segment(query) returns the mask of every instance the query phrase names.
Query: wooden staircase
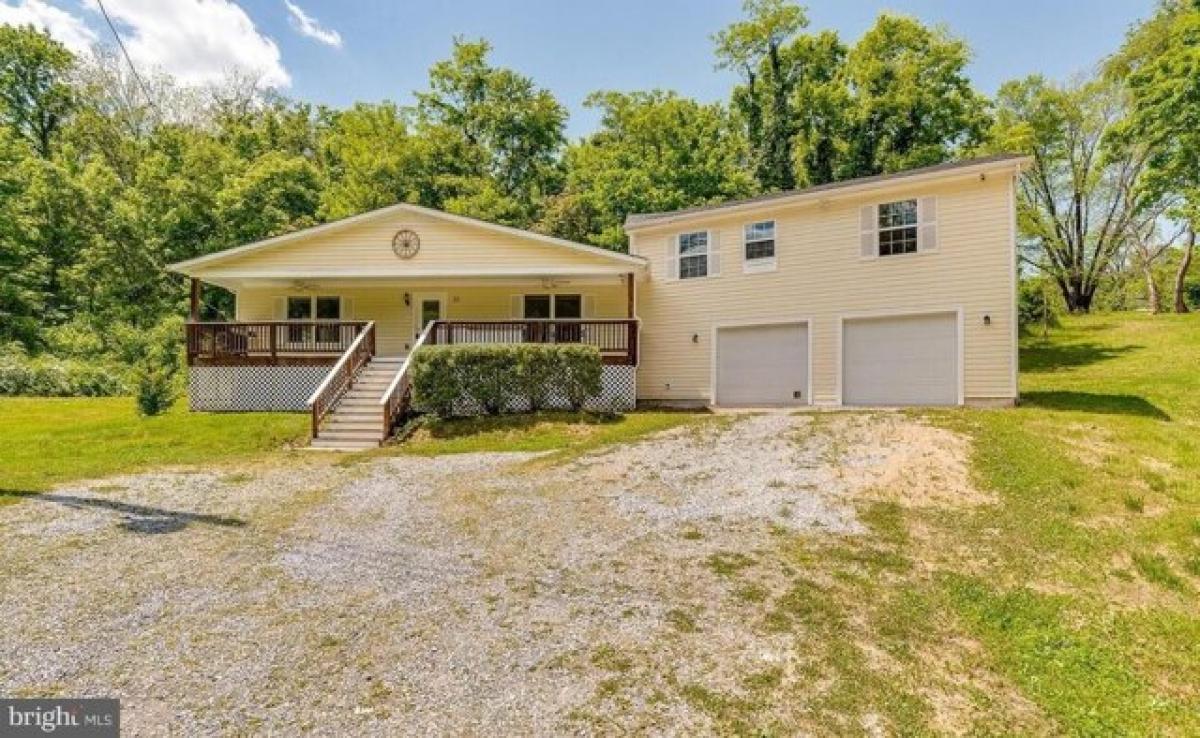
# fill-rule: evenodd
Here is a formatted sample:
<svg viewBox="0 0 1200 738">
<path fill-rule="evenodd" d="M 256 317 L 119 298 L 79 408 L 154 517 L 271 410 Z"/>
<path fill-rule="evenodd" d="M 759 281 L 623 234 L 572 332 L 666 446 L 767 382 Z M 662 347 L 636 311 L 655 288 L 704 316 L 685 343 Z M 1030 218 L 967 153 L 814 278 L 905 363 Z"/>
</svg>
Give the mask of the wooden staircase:
<svg viewBox="0 0 1200 738">
<path fill-rule="evenodd" d="M 353 379 L 348 390 L 342 396 L 324 418 L 311 444 L 313 448 L 337 450 L 362 450 L 378 447 L 385 438 L 383 415 L 384 410 L 380 403 L 386 390 L 403 363 L 403 357 L 372 357 Z"/>
</svg>

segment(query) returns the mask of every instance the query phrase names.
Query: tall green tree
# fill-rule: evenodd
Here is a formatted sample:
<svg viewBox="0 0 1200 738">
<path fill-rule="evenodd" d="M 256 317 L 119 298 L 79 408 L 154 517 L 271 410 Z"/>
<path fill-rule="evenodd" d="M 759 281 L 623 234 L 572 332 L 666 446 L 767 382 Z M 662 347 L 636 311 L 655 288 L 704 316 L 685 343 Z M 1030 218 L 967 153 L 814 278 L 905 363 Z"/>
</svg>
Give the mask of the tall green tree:
<svg viewBox="0 0 1200 738">
<path fill-rule="evenodd" d="M 321 216 L 328 219 L 335 219 L 406 201 L 424 202 L 432 196 L 432 189 L 419 147 L 414 143 L 405 114 L 394 103 L 386 102 L 378 105 L 358 103 L 345 111 L 327 111 L 321 135 L 321 156 L 329 181 L 321 194 Z"/>
<path fill-rule="evenodd" d="M 0 121 L 18 136 L 27 139 L 42 158 L 50 158 L 55 137 L 74 107 L 74 93 L 68 79 L 75 58 L 64 46 L 51 38 L 47 32 L 37 31 L 32 26 L 20 27 L 0 25 Z"/>
<path fill-rule="evenodd" d="M 0 345 L 13 341 L 20 341 L 28 348 L 36 347 L 39 337 L 39 329 L 49 297 L 51 263 L 37 249 L 35 224 L 23 210 L 21 201 L 25 185 L 22 174 L 22 161 L 34 158 L 27 142 L 15 138 L 9 130 L 0 128 Z"/>
<path fill-rule="evenodd" d="M 1174 214 L 1187 224 L 1188 233 L 1174 282 L 1174 308 L 1176 312 L 1188 312 L 1184 290 L 1195 247 L 1196 233 L 1200 228 L 1200 3 L 1193 0 L 1165 0 L 1156 15 L 1133 31 L 1120 51 L 1106 65 L 1110 78 L 1125 81 L 1131 109 L 1125 136 L 1144 142 L 1150 153 L 1143 185 L 1155 199 L 1173 195 L 1180 200 Z"/>
<path fill-rule="evenodd" d="M 840 178 L 870 175 L 943 162 L 982 143 L 989 125 L 987 100 L 973 89 L 965 71 L 971 55 L 967 44 L 940 28 L 931 28 L 912 18 L 884 12 L 851 50 L 845 65 L 845 78 L 854 99 L 845 133 L 847 152 L 839 171 Z"/>
<path fill-rule="evenodd" d="M 217 209 L 230 241 L 237 243 L 252 241 L 301 229 L 315 224 L 320 201 L 322 178 L 316 166 L 306 158 L 273 151 L 261 156 L 241 174 L 232 178 L 217 197 Z"/>
<path fill-rule="evenodd" d="M 797 186 L 793 165 L 793 140 L 799 130 L 791 106 L 793 91 L 804 75 L 808 59 L 794 43 L 800 32 L 809 24 L 805 8 L 788 0 L 743 0 L 744 18 L 713 35 L 719 69 L 735 70 L 742 78 L 744 83 L 733 91 L 733 105 L 744 117 L 748 137 L 754 153 L 754 169 L 760 185 L 765 190 L 787 190 Z"/>
<path fill-rule="evenodd" d="M 1103 80 L 1088 80 L 1068 85 L 1056 85 L 1037 75 L 1003 84 L 997 96 L 997 110 L 991 145 L 998 150 L 1022 152 L 1032 156 L 1033 164 L 1020 180 L 1017 205 L 1023 260 L 1054 279 L 1070 312 L 1089 312 L 1098 289 L 1121 255 L 1137 215 L 1147 206 L 1141 186 L 1149 150 L 1144 145 L 1111 145 L 1126 113 L 1121 89 Z"/>
<path fill-rule="evenodd" d="M 566 155 L 567 184 L 563 193 L 551 200 L 539 228 L 556 235 L 623 251 L 627 244 L 622 225 L 628 213 L 668 210 L 748 195 L 755 191 L 755 183 L 745 164 L 749 155 L 746 139 L 727 111 L 718 104 L 705 105 L 669 92 L 594 92 L 584 104 L 602 111 L 599 131 L 569 148 Z"/>
<path fill-rule="evenodd" d="M 431 141 L 425 150 L 431 170 L 447 173 L 441 198 L 452 203 L 454 209 L 476 215 L 481 208 L 513 224 L 532 223 L 540 198 L 558 187 L 561 179 L 556 160 L 565 142 L 566 111 L 548 90 L 538 88 L 530 78 L 508 69 L 492 66 L 487 59 L 491 46 L 485 40 L 471 41 L 456 37 L 450 59 L 436 63 L 429 72 L 429 89 L 416 93 L 419 130 Z M 499 205 L 497 198 L 510 201 Z"/>
</svg>

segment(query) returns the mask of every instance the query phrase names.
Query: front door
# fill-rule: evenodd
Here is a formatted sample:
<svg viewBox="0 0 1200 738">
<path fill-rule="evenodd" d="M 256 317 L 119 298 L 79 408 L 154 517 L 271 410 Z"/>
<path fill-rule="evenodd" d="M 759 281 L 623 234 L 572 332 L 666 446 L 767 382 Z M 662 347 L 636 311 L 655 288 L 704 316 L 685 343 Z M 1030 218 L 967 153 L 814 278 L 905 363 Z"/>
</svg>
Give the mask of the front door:
<svg viewBox="0 0 1200 738">
<path fill-rule="evenodd" d="M 414 295 L 413 306 L 414 328 L 413 332 L 414 340 L 422 333 L 430 321 L 445 319 L 446 296 L 441 293 L 418 293 Z"/>
</svg>

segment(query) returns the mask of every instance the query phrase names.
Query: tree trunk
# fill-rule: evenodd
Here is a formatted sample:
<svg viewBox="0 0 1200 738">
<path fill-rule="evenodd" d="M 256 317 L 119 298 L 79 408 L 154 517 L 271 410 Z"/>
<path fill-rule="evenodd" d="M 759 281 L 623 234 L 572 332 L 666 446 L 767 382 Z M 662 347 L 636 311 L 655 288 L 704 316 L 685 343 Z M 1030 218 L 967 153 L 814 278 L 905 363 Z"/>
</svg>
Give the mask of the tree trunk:
<svg viewBox="0 0 1200 738">
<path fill-rule="evenodd" d="M 1184 291 L 1186 279 L 1190 266 L 1195 246 L 1196 236 L 1195 229 L 1189 226 L 1188 239 L 1185 245 L 1180 265 L 1175 277 L 1174 292 L 1174 309 L 1176 313 L 1188 313 L 1189 309 L 1184 298 Z"/>
<path fill-rule="evenodd" d="M 1143 271 L 1146 281 L 1149 311 L 1153 314 L 1158 314 L 1163 311 L 1163 307 L 1160 292 L 1153 271 L 1151 264 L 1148 262 L 1143 265 Z"/>
<path fill-rule="evenodd" d="M 1082 278 L 1075 276 L 1069 276 L 1065 278 L 1055 277 L 1061 292 L 1068 311 L 1073 314 L 1086 313 L 1090 312 L 1095 290 L 1094 286 L 1084 284 Z"/>
</svg>

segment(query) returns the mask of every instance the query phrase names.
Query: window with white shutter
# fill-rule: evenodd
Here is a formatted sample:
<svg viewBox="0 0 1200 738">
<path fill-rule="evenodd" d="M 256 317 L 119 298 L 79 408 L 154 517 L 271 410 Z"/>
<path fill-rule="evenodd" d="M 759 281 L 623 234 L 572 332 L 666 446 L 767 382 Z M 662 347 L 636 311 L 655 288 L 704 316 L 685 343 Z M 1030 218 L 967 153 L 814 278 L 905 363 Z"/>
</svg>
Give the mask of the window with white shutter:
<svg viewBox="0 0 1200 738">
<path fill-rule="evenodd" d="M 710 247 L 708 230 L 678 234 L 676 257 L 678 261 L 677 273 L 680 280 L 705 277 L 709 275 L 709 265 Z"/>
</svg>

